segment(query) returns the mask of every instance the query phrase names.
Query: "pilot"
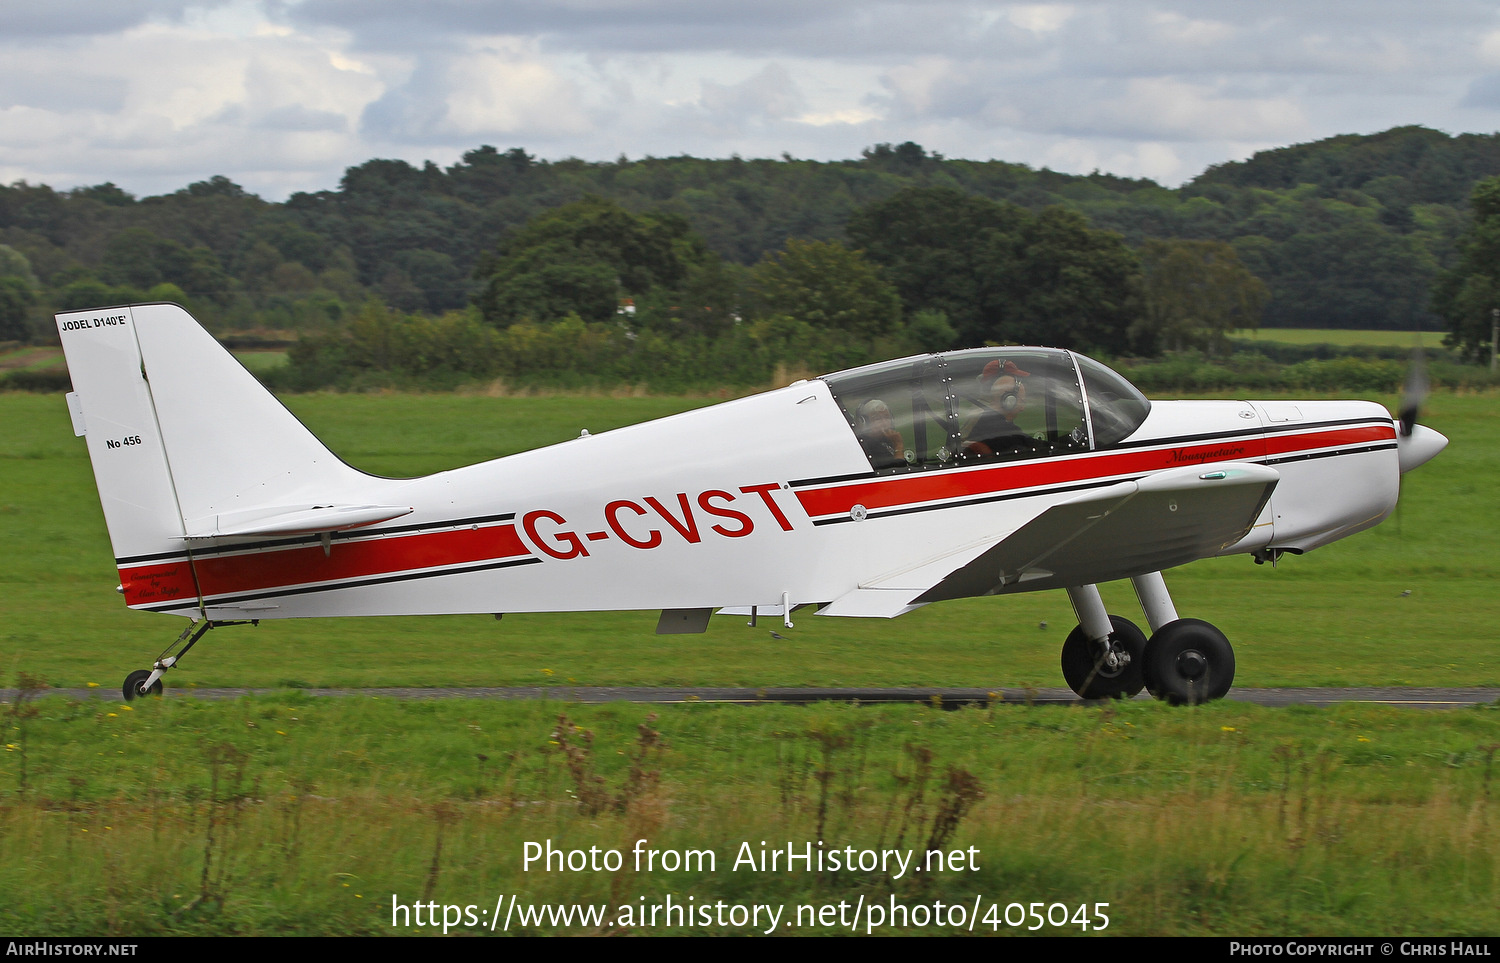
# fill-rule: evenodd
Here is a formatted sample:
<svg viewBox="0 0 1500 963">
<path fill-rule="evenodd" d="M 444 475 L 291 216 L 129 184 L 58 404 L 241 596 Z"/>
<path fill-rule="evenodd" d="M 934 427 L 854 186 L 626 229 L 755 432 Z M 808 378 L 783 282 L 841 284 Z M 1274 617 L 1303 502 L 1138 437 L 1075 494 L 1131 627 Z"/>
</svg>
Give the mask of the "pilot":
<svg viewBox="0 0 1500 963">
<path fill-rule="evenodd" d="M 1026 409 L 1026 383 L 1022 379 L 1029 377 L 1030 373 L 1021 369 L 1011 360 L 991 360 L 977 378 L 987 402 L 987 408 L 978 417 L 970 428 L 965 451 L 972 456 L 994 456 L 1030 447 L 1032 439 L 1024 430 L 1015 424 L 1015 419 Z"/>
<path fill-rule="evenodd" d="M 856 433 L 875 468 L 892 467 L 905 463 L 903 438 L 895 426 L 893 417 L 888 405 L 880 399 L 871 399 L 858 408 L 856 414 Z"/>
</svg>

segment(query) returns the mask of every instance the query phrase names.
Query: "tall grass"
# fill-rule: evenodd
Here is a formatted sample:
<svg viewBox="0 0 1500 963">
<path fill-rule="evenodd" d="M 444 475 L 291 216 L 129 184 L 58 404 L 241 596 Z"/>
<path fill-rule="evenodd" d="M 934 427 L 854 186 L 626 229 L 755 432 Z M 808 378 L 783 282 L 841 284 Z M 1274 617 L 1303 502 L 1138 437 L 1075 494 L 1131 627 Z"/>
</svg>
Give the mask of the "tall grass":
<svg viewBox="0 0 1500 963">
<path fill-rule="evenodd" d="M 0 929 L 45 934 L 406 934 L 442 931 L 391 924 L 391 899 L 490 908 L 501 894 L 529 903 L 591 902 L 617 909 L 665 899 L 815 905 L 865 900 L 998 904 L 1108 904 L 1108 934 L 1487 934 L 1500 927 L 1500 852 L 1494 762 L 1500 731 L 1497 707 L 1437 713 L 1374 707 L 1278 710 L 1223 704 L 1182 711 L 1148 703 L 1078 710 L 1001 705 L 946 713 L 925 707 L 761 706 L 595 707 L 515 703 L 316 698 L 294 695 L 212 703 L 164 699 L 132 704 L 43 699 L 32 732 L 30 790 L 19 792 L 13 752 L 0 753 Z M 732 867 L 740 850 L 817 844 L 831 848 L 972 850 L 974 868 L 903 875 L 881 870 L 764 872 Z M 627 856 L 618 871 L 524 869 L 524 843 L 548 841 L 559 850 L 615 849 Z M 657 851 L 713 851 L 716 866 L 636 872 L 628 857 L 637 840 Z M 1076 923 L 1043 931 L 1081 932 Z"/>
</svg>

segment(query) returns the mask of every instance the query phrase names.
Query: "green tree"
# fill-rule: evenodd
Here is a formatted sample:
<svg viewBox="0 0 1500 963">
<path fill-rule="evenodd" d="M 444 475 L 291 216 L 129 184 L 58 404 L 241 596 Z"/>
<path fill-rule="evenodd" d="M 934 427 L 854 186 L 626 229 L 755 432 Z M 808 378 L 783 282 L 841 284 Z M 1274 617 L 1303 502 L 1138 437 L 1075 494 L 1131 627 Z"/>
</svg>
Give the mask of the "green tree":
<svg viewBox="0 0 1500 963">
<path fill-rule="evenodd" d="M 1448 321 L 1449 331 L 1444 343 L 1479 361 L 1488 361 L 1493 312 L 1500 307 L 1500 177 L 1492 177 L 1478 182 L 1471 196 L 1472 222 L 1461 241 L 1459 263 L 1451 270 L 1441 275 L 1434 286 L 1432 301 L 1434 310 Z"/>
<path fill-rule="evenodd" d="M 476 274 L 486 282 L 478 300 L 485 321 L 503 327 L 525 319 L 548 321 L 574 313 L 586 322 L 608 321 L 615 316 L 621 299 L 640 296 L 659 288 L 674 290 L 686 279 L 690 266 L 705 259 L 706 250 L 681 217 L 668 214 L 635 215 L 610 200 L 591 196 L 544 213 L 504 242 L 494 256 L 482 262 Z"/>
<path fill-rule="evenodd" d="M 58 290 L 53 298 L 54 306 L 59 310 L 65 311 L 125 303 L 130 301 L 139 300 L 135 291 L 131 290 L 122 297 L 119 290 L 91 276 L 73 280 Z"/>
<path fill-rule="evenodd" d="M 1092 229 L 1082 214 L 1061 207 L 1047 207 L 1021 231 L 1020 246 L 1011 252 L 1006 309 L 990 338 L 1118 354 L 1128 350 L 1130 328 L 1140 316 L 1138 259 L 1117 234 Z"/>
<path fill-rule="evenodd" d="M 925 310 L 942 311 L 963 343 L 1022 342 L 1118 352 L 1127 348 L 1129 328 L 1138 315 L 1138 264 L 1119 235 L 1092 229 L 1083 215 L 1053 205 L 1035 215 L 1016 205 L 993 201 L 948 188 L 914 188 L 901 191 L 855 214 L 847 232 L 891 278 L 909 315 Z"/>
<path fill-rule="evenodd" d="M 1164 349 L 1200 348 L 1216 353 L 1223 350 L 1227 333 L 1236 329 L 1258 327 L 1260 313 L 1269 295 L 1268 288 L 1243 265 L 1233 247 L 1222 241 L 1148 240 L 1140 250 L 1143 312 L 1130 331 L 1138 351 L 1153 355 Z"/>
<path fill-rule="evenodd" d="M 717 338 L 731 329 L 738 319 L 747 269 L 727 262 L 710 251 L 701 261 L 691 264 L 677 290 L 667 290 L 659 286 L 651 293 L 635 300 L 634 325 L 642 330 L 658 330 L 668 335 L 687 334 Z"/>
<path fill-rule="evenodd" d="M 229 298 L 230 280 L 213 252 L 202 246 L 189 247 L 157 234 L 145 227 L 132 227 L 117 233 L 106 243 L 103 262 L 104 279 L 114 284 L 146 289 L 165 282 L 176 284 L 191 295 L 206 297 L 222 303 Z"/>
<path fill-rule="evenodd" d="M 907 188 L 854 214 L 846 230 L 852 242 L 868 254 L 895 286 L 909 315 L 928 310 L 942 312 L 963 341 L 974 344 L 984 341 L 999 323 L 1004 310 L 1003 298 L 1019 233 L 1031 217 L 1023 208 L 993 201 L 951 188 Z"/>
<path fill-rule="evenodd" d="M 752 295 L 760 317 L 783 316 L 793 318 L 819 330 L 845 333 L 857 338 L 872 339 L 891 332 L 900 324 L 901 306 L 897 292 L 861 254 L 834 242 L 791 240 L 781 250 L 767 255 L 753 271 L 751 282 Z"/>
<path fill-rule="evenodd" d="M 0 341 L 19 340 L 28 340 L 31 335 L 28 319 L 29 309 L 35 302 L 35 292 L 21 277 L 0 277 Z"/>
<path fill-rule="evenodd" d="M 5 244 L 0 244 L 0 278 L 6 277 L 19 278 L 32 288 L 38 287 L 39 283 L 32 269 L 30 261 L 23 253 Z"/>
<path fill-rule="evenodd" d="M 1411 238 L 1388 230 L 1373 217 L 1347 218 L 1327 229 L 1312 223 L 1279 245 L 1274 258 L 1275 270 L 1269 279 L 1273 295 L 1266 307 L 1265 320 L 1270 325 L 1293 327 L 1371 328 L 1408 330 L 1420 327 L 1425 315 L 1425 300 L 1436 267 L 1425 265 Z"/>
<path fill-rule="evenodd" d="M 120 188 L 112 182 L 105 182 L 98 185 L 76 188 L 69 192 L 69 197 L 80 198 L 88 198 L 109 206 L 126 207 L 136 202 L 135 196 Z"/>
</svg>

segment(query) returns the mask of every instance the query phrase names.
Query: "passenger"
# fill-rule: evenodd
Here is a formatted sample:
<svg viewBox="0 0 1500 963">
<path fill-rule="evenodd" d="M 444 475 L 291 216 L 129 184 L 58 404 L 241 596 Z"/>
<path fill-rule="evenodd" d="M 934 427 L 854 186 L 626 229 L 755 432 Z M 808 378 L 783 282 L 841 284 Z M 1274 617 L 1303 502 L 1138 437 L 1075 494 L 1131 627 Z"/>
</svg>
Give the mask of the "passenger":
<svg viewBox="0 0 1500 963">
<path fill-rule="evenodd" d="M 880 399 L 871 399 L 860 406 L 856 413 L 856 432 L 874 468 L 892 467 L 905 464 L 904 442 L 901 433 L 896 429 L 893 416 L 888 405 Z"/>
<path fill-rule="evenodd" d="M 991 360 L 977 378 L 986 395 L 988 406 L 973 423 L 967 434 L 968 440 L 964 450 L 972 456 L 995 456 L 1030 447 L 1033 440 L 1014 420 L 1026 409 L 1026 384 L 1022 379 L 1029 377 L 1030 373 L 1021 369 L 1011 361 Z"/>
</svg>

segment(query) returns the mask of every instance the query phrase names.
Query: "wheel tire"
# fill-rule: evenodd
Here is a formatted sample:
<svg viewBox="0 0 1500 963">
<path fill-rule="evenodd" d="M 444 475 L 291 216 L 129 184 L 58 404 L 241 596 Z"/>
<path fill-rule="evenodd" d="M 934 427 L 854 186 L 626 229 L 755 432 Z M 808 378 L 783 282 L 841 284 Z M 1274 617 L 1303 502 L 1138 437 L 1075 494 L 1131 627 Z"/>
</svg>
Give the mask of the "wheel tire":
<svg viewBox="0 0 1500 963">
<path fill-rule="evenodd" d="M 1230 691 L 1235 671 L 1235 661 L 1232 647 L 1223 633 L 1211 624 L 1197 619 L 1179 619 L 1162 627 L 1147 641 L 1143 663 L 1145 686 L 1153 696 L 1175 705 L 1192 705 L 1222 698 Z"/>
<path fill-rule="evenodd" d="M 1112 637 L 1130 656 L 1130 661 L 1124 667 L 1111 671 L 1102 666 L 1102 649 L 1088 638 L 1080 624 L 1065 639 L 1061 654 L 1061 665 L 1064 678 L 1071 689 L 1083 699 L 1131 698 L 1144 688 L 1143 664 L 1147 640 L 1141 629 L 1127 619 L 1111 615 Z"/>
<path fill-rule="evenodd" d="M 161 698 L 163 691 L 163 685 L 159 678 L 145 694 L 140 691 L 140 687 L 151 675 L 151 670 L 137 670 L 127 675 L 122 688 L 122 693 L 125 700 L 130 701 L 149 695 Z"/>
</svg>

